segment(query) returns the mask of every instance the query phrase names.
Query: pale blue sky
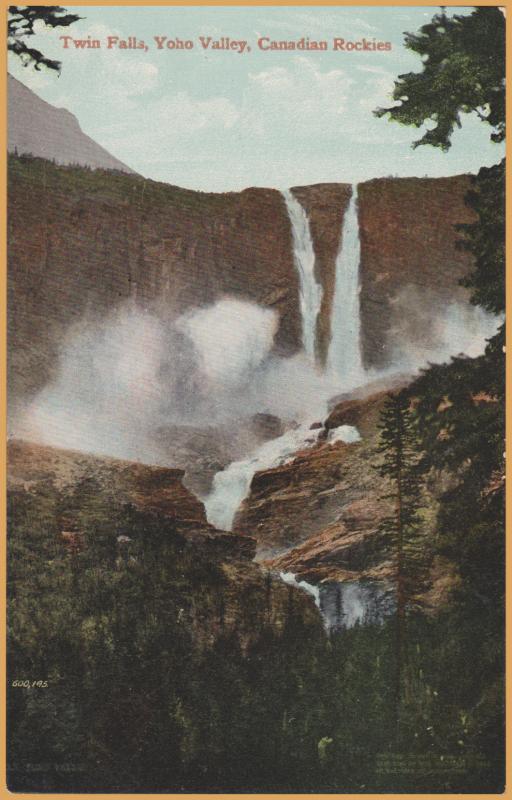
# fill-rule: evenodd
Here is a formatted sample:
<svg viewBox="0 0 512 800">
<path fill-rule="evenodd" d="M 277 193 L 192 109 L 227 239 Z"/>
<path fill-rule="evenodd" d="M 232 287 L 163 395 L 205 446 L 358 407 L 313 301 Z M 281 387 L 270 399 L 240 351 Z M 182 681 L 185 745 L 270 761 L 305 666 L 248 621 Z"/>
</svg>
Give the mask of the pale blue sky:
<svg viewBox="0 0 512 800">
<path fill-rule="evenodd" d="M 287 186 L 330 181 L 351 182 L 386 175 L 447 175 L 476 170 L 483 164 L 493 164 L 503 156 L 503 148 L 489 141 L 490 128 L 473 117 L 467 117 L 447 155 L 434 148 L 410 148 L 422 132 L 373 117 L 372 108 L 388 104 L 396 75 L 420 68 L 421 60 L 403 47 L 403 31 L 415 31 L 432 17 L 436 7 L 251 7 L 66 7 L 86 18 L 67 29 L 41 30 L 30 43 L 63 62 L 62 74 L 23 68 L 14 56 L 9 59 L 9 71 L 47 101 L 74 113 L 86 133 L 135 170 L 148 177 L 191 188 L 216 191 L 238 190 L 247 186 Z M 330 46 L 334 36 L 352 40 L 365 38 L 392 42 L 392 52 L 261 52 L 256 45 L 259 36 L 281 39 L 326 39 Z M 252 50 L 245 53 L 202 50 L 198 36 L 228 37 L 247 40 Z M 107 35 L 135 36 L 147 43 L 149 50 L 106 50 Z M 64 50 L 58 38 L 65 33 L 77 38 L 100 38 L 102 49 Z M 153 36 L 194 40 L 192 51 L 157 50 Z"/>
</svg>

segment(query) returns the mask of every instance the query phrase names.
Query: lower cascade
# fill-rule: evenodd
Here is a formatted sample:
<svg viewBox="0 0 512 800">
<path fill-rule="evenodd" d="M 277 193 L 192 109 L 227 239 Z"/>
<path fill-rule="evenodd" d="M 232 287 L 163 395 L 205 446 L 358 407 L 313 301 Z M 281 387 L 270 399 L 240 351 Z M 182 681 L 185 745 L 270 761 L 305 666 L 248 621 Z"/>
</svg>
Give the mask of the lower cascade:
<svg viewBox="0 0 512 800">
<path fill-rule="evenodd" d="M 246 459 L 234 462 L 215 475 L 212 490 L 204 502 L 208 521 L 223 530 L 231 530 L 236 513 L 242 502 L 249 493 L 253 476 L 256 472 L 280 465 L 293 458 L 299 449 L 310 447 L 317 443 L 318 430 L 311 430 L 310 421 L 289 431 L 281 436 L 265 443 Z M 352 443 L 358 441 L 360 437 L 357 429 L 351 426 L 340 426 L 344 429 L 334 437 L 330 438 L 330 443 L 337 441 Z"/>
<path fill-rule="evenodd" d="M 304 591 L 313 596 L 316 604 L 319 609 L 326 629 L 332 631 L 351 628 L 359 624 L 381 624 L 385 618 L 393 613 L 395 608 L 395 600 L 392 587 L 383 582 L 369 581 L 330 581 L 316 585 L 311 584 L 304 580 L 298 579 L 292 572 L 283 572 L 279 574 L 283 581 Z"/>
</svg>

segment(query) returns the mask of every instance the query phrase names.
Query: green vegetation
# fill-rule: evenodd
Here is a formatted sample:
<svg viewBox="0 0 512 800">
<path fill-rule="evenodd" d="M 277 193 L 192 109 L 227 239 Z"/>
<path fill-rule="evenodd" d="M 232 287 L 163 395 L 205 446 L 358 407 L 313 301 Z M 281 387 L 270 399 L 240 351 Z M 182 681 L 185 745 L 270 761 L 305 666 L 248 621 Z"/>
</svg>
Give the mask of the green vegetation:
<svg viewBox="0 0 512 800">
<path fill-rule="evenodd" d="M 380 475 L 389 479 L 390 493 L 383 498 L 392 501 L 392 512 L 380 522 L 380 530 L 389 540 L 391 554 L 395 564 L 396 628 L 395 660 L 396 670 L 395 700 L 396 706 L 396 737 L 399 742 L 404 683 L 403 670 L 407 648 L 406 635 L 406 617 L 408 610 L 417 606 L 421 592 L 426 588 L 430 563 L 428 542 L 422 529 L 419 511 L 421 500 L 421 486 L 418 480 L 419 453 L 410 398 L 405 390 L 397 394 L 390 394 L 381 413 L 379 451 L 382 455 L 382 461 L 378 468 Z"/>
<path fill-rule="evenodd" d="M 411 72 L 398 77 L 393 95 L 398 104 L 389 108 L 378 108 L 375 113 L 379 118 L 385 115 L 403 124 L 418 127 L 428 123 L 428 129 L 421 138 L 414 143 L 414 147 L 427 144 L 438 147 L 445 151 L 449 149 L 454 128 L 461 126 L 460 113 L 475 113 L 492 128 L 491 138 L 498 143 L 505 137 L 505 16 L 498 7 L 478 7 L 472 14 L 448 16 L 444 10 L 436 15 L 416 33 L 405 33 L 405 46 L 423 59 L 423 69 L 420 73 Z"/>
<path fill-rule="evenodd" d="M 209 193 L 186 189 L 161 182 L 146 179 L 141 176 L 112 170 L 91 169 L 81 165 L 73 166 L 56 165 L 44 159 L 25 154 L 21 155 L 8 154 L 8 183 L 28 181 L 33 189 L 39 183 L 49 195 L 71 197 L 81 201 L 85 199 L 121 208 L 132 207 L 148 216 L 163 213 L 167 216 L 170 210 L 176 209 L 185 215 L 197 214 L 204 218 L 229 208 L 236 200 L 236 193 Z"/>
<path fill-rule="evenodd" d="M 233 620 L 232 591 L 220 561 L 188 544 L 170 521 L 119 503 L 92 474 L 64 491 L 45 478 L 12 493 L 9 500 L 9 639 L 8 664 L 9 786 L 17 791 L 154 791 L 209 790 L 241 791 L 498 790 L 501 784 L 500 752 L 496 750 L 496 715 L 501 699 L 491 687 L 490 616 L 480 620 L 451 612 L 432 619 L 412 611 L 407 620 L 408 635 L 402 651 L 403 692 L 399 740 L 394 737 L 396 672 L 395 621 L 340 631 L 328 637 L 319 624 L 306 621 L 302 594 L 290 587 L 283 626 L 272 624 L 267 608 L 272 585 L 265 580 L 248 595 L 238 591 Z M 63 524 L 82 537 L 76 548 L 61 538 Z"/>
<path fill-rule="evenodd" d="M 465 636 L 481 653 L 481 661 L 471 663 L 474 691 L 480 682 L 471 712 L 463 714 L 469 728 L 481 735 L 481 747 L 503 764 L 504 752 L 504 573 L 505 563 L 504 496 L 505 385 L 504 324 L 488 342 L 484 355 L 477 358 L 456 357 L 449 363 L 430 367 L 405 393 L 415 409 L 411 420 L 417 445 L 417 476 L 425 485 L 435 477 L 443 481 L 446 489 L 441 493 L 433 552 L 447 556 L 457 566 L 462 580 L 449 614 L 456 627 L 454 642 Z M 394 99 L 400 101 L 396 107 L 376 110 L 379 117 L 387 113 L 392 120 L 418 127 L 428 120 L 436 124 L 413 146 L 428 144 L 448 150 L 455 125 L 460 125 L 460 113 L 475 112 L 492 129 L 491 139 L 498 143 L 505 137 L 504 76 L 505 19 L 499 8 L 481 8 L 466 16 L 439 14 L 417 34 L 406 34 L 406 45 L 423 57 L 423 71 L 400 76 L 395 85 Z M 462 235 L 458 245 L 473 254 L 475 269 L 461 284 L 470 289 L 472 303 L 498 315 L 505 310 L 505 161 L 488 168 L 483 167 L 473 179 L 465 202 L 476 214 L 475 222 L 457 226 Z M 461 681 L 453 680 L 453 699 L 460 698 Z M 393 453 L 393 441 L 383 439 L 383 449 Z M 453 655 L 447 653 L 446 670 L 453 664 Z M 482 716 L 477 723 L 472 715 L 478 707 Z M 468 668 L 459 661 L 461 673 Z"/>
</svg>

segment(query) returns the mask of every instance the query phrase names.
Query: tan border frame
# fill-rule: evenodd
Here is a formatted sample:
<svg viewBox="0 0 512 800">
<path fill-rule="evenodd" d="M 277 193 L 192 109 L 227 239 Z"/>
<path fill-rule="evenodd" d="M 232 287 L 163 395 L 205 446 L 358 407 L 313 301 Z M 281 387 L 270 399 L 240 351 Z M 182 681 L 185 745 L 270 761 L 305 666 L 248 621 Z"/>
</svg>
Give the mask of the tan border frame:
<svg viewBox="0 0 512 800">
<path fill-rule="evenodd" d="M 0 580 L 2 584 L 0 626 L 0 676 L 2 688 L 0 696 L 0 798 L 15 800 L 40 800 L 53 797 L 50 793 L 10 793 L 6 787 L 6 647 L 6 430 L 7 405 L 6 400 L 6 372 L 7 350 L 6 315 L 6 288 L 7 266 L 6 246 L 7 232 L 6 169 L 7 157 L 7 71 L 6 18 L 9 2 L 1 0 L 2 20 L 0 27 L 0 44 L 2 55 L 0 71 L 0 96 L 2 100 L 0 108 L 0 182 L 2 186 L 0 201 L 0 240 L 2 247 L 0 258 L 0 318 L 2 322 L 0 329 L 0 436 L 2 447 L 0 459 L 0 530 L 4 534 L 0 562 Z M 156 6 L 180 7 L 203 6 L 247 7 L 252 6 L 338 7 L 377 6 L 393 8 L 399 6 L 426 7 L 435 12 L 441 4 L 408 0 L 398 0 L 394 3 L 375 0 L 369 2 L 328 0 L 318 3 L 307 0 L 208 0 L 185 2 L 169 0 L 138 1 L 104 0 L 100 2 L 82 0 L 81 6 L 108 6 L 133 7 Z M 360 794 L 351 796 L 386 800 L 390 798 L 450 798 L 454 800 L 496 797 L 512 797 L 512 790 L 509 784 L 510 766 L 512 762 L 512 698 L 510 669 L 512 661 L 511 576 L 512 548 L 506 547 L 507 592 L 506 609 L 506 708 L 507 716 L 506 739 L 506 789 L 503 795 L 479 794 Z M 83 800 L 111 800 L 115 797 L 130 798 L 189 798 L 193 799 L 208 798 L 230 799 L 258 797 L 284 800 L 309 796 L 318 800 L 330 800 L 349 797 L 349 793 L 331 794 L 184 794 L 140 794 L 57 793 L 59 799 L 76 798 Z M 512 243 L 512 224 L 507 226 L 506 239 L 507 267 L 506 296 L 508 312 L 512 306 L 512 283 L 510 277 L 510 255 Z M 511 391 L 512 378 L 509 360 L 507 356 L 507 399 L 506 403 L 507 421 L 507 450 L 512 453 L 510 413 L 512 404 Z M 462 0 L 450 0 L 447 6 L 499 6 L 508 12 L 512 4 L 509 0 L 499 3 L 482 0 L 473 3 Z M 506 73 L 508 86 L 511 79 L 512 26 L 510 22 L 507 26 L 506 41 L 507 62 Z M 506 177 L 507 211 L 511 195 L 512 179 L 510 166 L 511 152 L 511 139 L 510 134 L 507 140 L 507 170 Z M 507 534 L 512 528 L 512 514 L 511 493 L 507 485 Z M 507 102 L 507 130 L 511 129 L 511 104 Z M 512 332 L 507 328 L 507 352 L 512 346 Z M 65 7 L 71 9 L 77 4 L 64 2 Z M 507 464 L 507 483 L 510 479 L 510 471 Z M 47 1 L 35 5 L 51 5 Z"/>
</svg>

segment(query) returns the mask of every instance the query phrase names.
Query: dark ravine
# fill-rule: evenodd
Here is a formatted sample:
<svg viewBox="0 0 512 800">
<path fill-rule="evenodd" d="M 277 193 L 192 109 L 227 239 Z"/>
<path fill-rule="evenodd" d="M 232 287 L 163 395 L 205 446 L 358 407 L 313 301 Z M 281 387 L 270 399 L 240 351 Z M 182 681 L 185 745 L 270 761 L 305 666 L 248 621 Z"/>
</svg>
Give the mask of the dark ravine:
<svg viewBox="0 0 512 800">
<path fill-rule="evenodd" d="M 275 342 L 276 353 L 291 355 L 300 348 L 301 324 L 297 300 L 299 288 L 292 252 L 290 225 L 281 193 L 268 189 L 248 189 L 238 193 L 212 194 L 191 191 L 121 173 L 55 165 L 45 160 L 12 156 L 9 163 L 9 386 L 12 403 L 30 398 L 56 375 L 60 346 L 71 325 L 87 315 L 101 317 L 129 300 L 166 318 L 230 295 L 275 309 L 280 320 Z M 393 318 L 394 297 L 411 286 L 421 292 L 426 313 L 441 301 L 465 295 L 458 282 L 469 266 L 468 254 L 456 250 L 454 223 L 471 219 L 462 199 L 469 179 L 463 176 L 439 179 L 382 179 L 360 184 L 361 268 L 361 302 L 363 353 L 366 366 L 386 364 L 390 348 L 389 336 L 397 319 Z M 339 248 L 343 216 L 350 194 L 347 183 L 294 188 L 295 194 L 307 210 L 317 259 L 317 272 L 325 291 L 318 327 L 318 354 L 324 359 L 329 336 L 335 260 Z M 400 324 L 409 324 L 401 306 Z"/>
</svg>

